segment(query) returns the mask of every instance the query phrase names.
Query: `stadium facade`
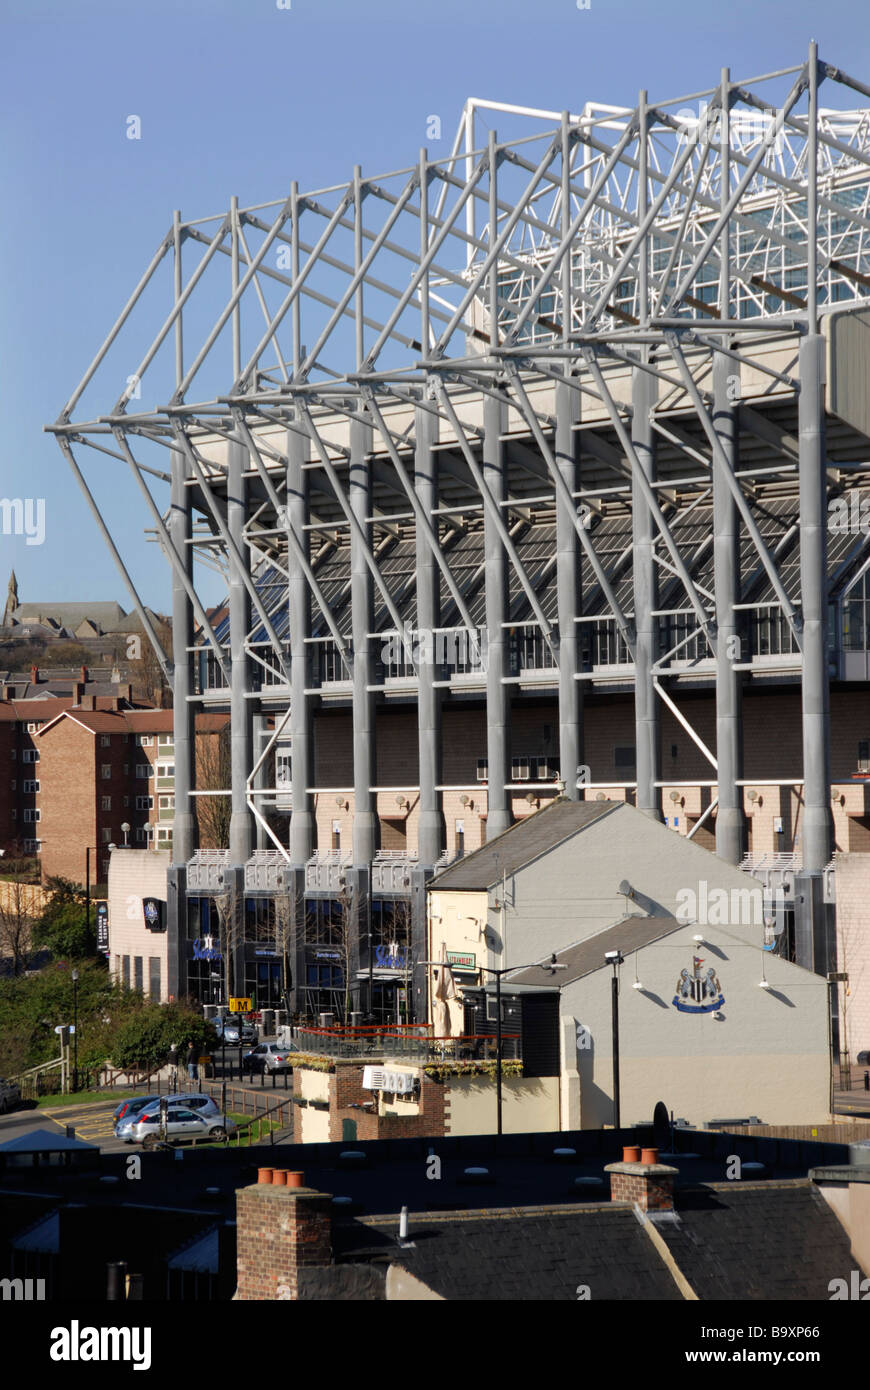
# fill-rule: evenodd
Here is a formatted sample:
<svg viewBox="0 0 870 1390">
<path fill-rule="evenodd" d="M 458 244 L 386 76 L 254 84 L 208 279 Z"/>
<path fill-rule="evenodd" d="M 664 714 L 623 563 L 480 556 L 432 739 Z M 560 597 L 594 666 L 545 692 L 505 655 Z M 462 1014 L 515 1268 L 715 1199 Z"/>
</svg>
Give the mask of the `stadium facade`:
<svg viewBox="0 0 870 1390">
<path fill-rule="evenodd" d="M 449 156 L 420 155 L 408 168 L 304 193 L 293 182 L 276 203 L 173 222 L 102 347 L 51 429 L 78 481 L 174 689 L 176 806 L 169 894 L 170 970 L 175 989 L 212 999 L 214 986 L 312 1012 L 328 1007 L 412 1018 L 425 991 L 426 883 L 439 865 L 490 838 L 553 796 L 624 798 L 782 890 L 792 916 L 785 950 L 821 974 L 836 968 L 829 866 L 835 848 L 870 849 L 870 813 L 862 774 L 870 770 L 870 464 L 870 109 L 852 109 L 870 90 L 811 49 L 800 65 L 738 83 L 724 69 L 710 90 L 629 109 L 588 104 L 577 116 L 469 100 Z M 173 650 L 163 652 L 110 527 L 117 469 L 128 478 L 172 574 Z M 231 786 L 199 789 L 193 783 L 193 717 L 215 707 L 231 711 Z M 232 799 L 228 848 L 198 848 L 193 798 L 221 793 Z M 227 596 L 216 610 L 201 594 L 217 568 Z M 84 449 L 96 451 L 104 494 L 85 478 Z M 481 110 L 513 132 L 505 141 L 477 120 Z"/>
</svg>

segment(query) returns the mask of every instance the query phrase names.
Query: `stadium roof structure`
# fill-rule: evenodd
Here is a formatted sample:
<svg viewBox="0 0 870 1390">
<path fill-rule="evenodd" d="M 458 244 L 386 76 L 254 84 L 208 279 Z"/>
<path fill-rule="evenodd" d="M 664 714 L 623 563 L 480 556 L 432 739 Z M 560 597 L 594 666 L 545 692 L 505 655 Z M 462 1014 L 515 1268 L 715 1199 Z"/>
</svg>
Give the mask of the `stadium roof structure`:
<svg viewBox="0 0 870 1390">
<path fill-rule="evenodd" d="M 866 531 L 828 532 L 831 501 L 865 502 L 870 478 L 870 108 L 834 109 L 819 98 L 870 99 L 870 87 L 819 57 L 814 43 L 795 66 L 737 82 L 723 69 L 710 87 L 663 101 L 642 92 L 634 109 L 588 103 L 577 115 L 469 99 L 449 156 L 432 159 L 425 148 L 405 167 L 305 192 L 290 181 L 275 202 L 186 219 L 178 212 L 97 354 L 52 426 L 174 689 L 176 711 L 211 693 L 230 703 L 234 730 L 243 728 L 252 693 L 285 709 L 272 738 L 293 735 L 291 844 L 281 844 L 258 809 L 252 740 L 234 736 L 232 860 L 246 863 L 255 820 L 287 862 L 304 865 L 311 851 L 311 704 L 331 690 L 354 703 L 354 862 L 370 862 L 378 839 L 371 703 L 393 683 L 405 681 L 420 709 L 420 863 L 437 863 L 439 785 L 432 750 L 440 687 L 484 689 L 490 724 L 487 836 L 511 824 L 507 713 L 512 685 L 531 666 L 558 688 L 561 768 L 575 797 L 584 681 L 635 689 L 638 807 L 659 807 L 657 731 L 661 706 L 669 708 L 711 762 L 718 853 L 739 863 L 742 815 L 739 688 L 746 674 L 801 681 L 803 706 L 804 869 L 818 875 L 832 854 L 827 689 L 833 667 L 848 678 L 849 639 L 840 619 L 850 586 L 865 583 Z M 165 653 L 81 465 L 82 445 L 128 472 L 173 573 L 173 649 Z M 702 676 L 717 689 L 718 743 L 713 754 L 672 698 L 677 681 Z M 193 850 L 184 732 L 176 728 L 176 855 Z M 204 565 L 224 573 L 229 597 L 221 624 L 213 624 L 196 586 Z M 408 638 L 410 629 L 449 637 L 453 654 L 433 662 Z M 485 664 L 454 640 L 486 630 Z M 482 110 L 518 133 L 478 136 Z M 208 657 L 203 687 L 196 689 L 194 642 Z M 839 615 L 829 636 L 829 589 Z M 391 635 L 400 655 L 382 656 Z"/>
</svg>

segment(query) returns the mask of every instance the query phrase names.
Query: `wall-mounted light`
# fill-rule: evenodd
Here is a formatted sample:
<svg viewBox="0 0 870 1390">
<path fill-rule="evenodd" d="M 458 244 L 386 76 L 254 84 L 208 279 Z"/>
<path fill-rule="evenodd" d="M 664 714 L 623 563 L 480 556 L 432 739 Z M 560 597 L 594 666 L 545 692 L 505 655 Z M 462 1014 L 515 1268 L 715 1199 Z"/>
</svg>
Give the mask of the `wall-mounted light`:
<svg viewBox="0 0 870 1390">
<path fill-rule="evenodd" d="M 463 807 L 467 807 L 472 804 L 470 797 L 466 794 L 462 794 L 459 799 L 460 803 Z"/>
<path fill-rule="evenodd" d="M 527 803 L 531 806 L 537 806 L 538 802 L 538 799 L 534 793 L 530 791 L 526 796 Z"/>
<path fill-rule="evenodd" d="M 672 790 L 669 795 L 671 802 L 675 804 L 679 802 L 681 799 L 680 793 L 676 790 Z"/>
<path fill-rule="evenodd" d="M 408 798 L 402 795 L 396 796 L 396 804 L 400 810 L 406 809 L 410 809 L 410 802 Z"/>
<path fill-rule="evenodd" d="M 759 794 L 753 788 L 746 793 L 747 800 L 753 805 L 759 801 Z"/>
<path fill-rule="evenodd" d="M 697 934 L 693 935 L 693 942 L 700 944 L 704 942 L 704 936 L 701 934 Z"/>
<path fill-rule="evenodd" d="M 349 802 L 345 800 L 344 796 L 338 796 L 335 803 L 338 808 L 344 810 L 349 808 Z"/>
</svg>

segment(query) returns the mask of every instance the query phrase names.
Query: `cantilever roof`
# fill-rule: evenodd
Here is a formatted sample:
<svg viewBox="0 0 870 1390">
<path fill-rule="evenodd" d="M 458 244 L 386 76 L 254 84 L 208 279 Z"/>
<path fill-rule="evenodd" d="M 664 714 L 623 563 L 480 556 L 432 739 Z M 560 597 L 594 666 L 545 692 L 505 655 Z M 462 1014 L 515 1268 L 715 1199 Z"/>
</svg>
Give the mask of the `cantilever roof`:
<svg viewBox="0 0 870 1390">
<path fill-rule="evenodd" d="M 434 890 L 450 889 L 480 891 L 496 886 L 505 874 L 511 874 L 615 810 L 622 802 L 576 801 L 560 796 L 543 809 L 515 824 L 481 848 L 452 865 L 431 880 L 430 887 Z"/>
</svg>

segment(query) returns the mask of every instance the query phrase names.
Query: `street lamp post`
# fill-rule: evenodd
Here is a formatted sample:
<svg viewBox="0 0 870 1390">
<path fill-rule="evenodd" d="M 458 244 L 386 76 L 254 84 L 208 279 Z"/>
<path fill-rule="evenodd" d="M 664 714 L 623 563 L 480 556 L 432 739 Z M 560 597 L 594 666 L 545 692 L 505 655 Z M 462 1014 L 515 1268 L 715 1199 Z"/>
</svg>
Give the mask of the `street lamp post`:
<svg viewBox="0 0 870 1390">
<path fill-rule="evenodd" d="M 73 984 L 73 1007 L 74 1015 L 73 1038 L 74 1061 L 73 1068 L 73 1090 L 75 1094 L 78 1090 L 77 1042 L 77 990 L 79 975 L 78 969 L 73 969 L 71 977 Z"/>
<path fill-rule="evenodd" d="M 616 1130 L 621 1128 L 620 1096 L 620 1070 L 618 1005 L 619 985 L 618 970 L 623 961 L 621 951 L 605 952 L 605 960 L 609 962 L 613 968 L 612 983 L 612 1037 L 613 1099 L 613 1123 Z"/>
</svg>

